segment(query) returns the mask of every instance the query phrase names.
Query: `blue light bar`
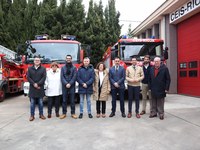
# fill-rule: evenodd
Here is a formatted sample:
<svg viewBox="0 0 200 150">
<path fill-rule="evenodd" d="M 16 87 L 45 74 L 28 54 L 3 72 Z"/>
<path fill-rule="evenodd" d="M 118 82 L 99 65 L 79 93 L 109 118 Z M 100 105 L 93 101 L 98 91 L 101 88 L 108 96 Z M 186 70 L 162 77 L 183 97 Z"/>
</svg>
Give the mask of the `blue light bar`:
<svg viewBox="0 0 200 150">
<path fill-rule="evenodd" d="M 76 36 L 72 35 L 61 35 L 61 39 L 64 40 L 76 40 Z"/>
<path fill-rule="evenodd" d="M 35 38 L 37 40 L 47 40 L 48 39 L 48 35 L 46 34 L 42 35 L 36 35 Z"/>
</svg>

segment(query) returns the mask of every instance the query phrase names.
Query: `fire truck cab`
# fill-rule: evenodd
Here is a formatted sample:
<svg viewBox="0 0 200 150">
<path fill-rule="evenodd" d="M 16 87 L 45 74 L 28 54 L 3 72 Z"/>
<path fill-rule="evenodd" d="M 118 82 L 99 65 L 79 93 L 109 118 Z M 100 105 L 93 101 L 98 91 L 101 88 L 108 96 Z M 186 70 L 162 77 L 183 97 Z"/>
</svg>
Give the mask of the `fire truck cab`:
<svg viewBox="0 0 200 150">
<path fill-rule="evenodd" d="M 87 47 L 83 51 L 81 43 L 75 40 L 76 37 L 72 35 L 61 35 L 61 39 L 59 40 L 52 40 L 48 38 L 48 35 L 44 34 L 46 35 L 41 35 L 35 36 L 35 40 L 27 41 L 26 44 L 26 52 L 24 62 L 26 71 L 26 73 L 29 66 L 33 65 L 34 56 L 38 55 L 41 59 L 42 65 L 43 66 L 48 70 L 50 68 L 50 64 L 54 61 L 58 62 L 60 67 L 61 67 L 65 64 L 66 60 L 66 55 L 68 54 L 72 56 L 72 58 L 73 64 L 76 66 L 77 70 L 82 63 L 82 61 L 84 56 L 84 52 L 87 56 L 89 52 L 89 47 Z M 24 88 L 24 94 L 28 96 L 29 88 L 29 83 L 26 78 L 26 74 L 24 78 L 25 79 Z M 78 92 L 78 83 L 76 83 L 76 92 Z"/>
<path fill-rule="evenodd" d="M 121 60 L 121 63 L 119 63 L 125 67 L 125 68 L 130 65 L 131 65 L 131 59 L 132 57 L 136 57 L 138 61 L 138 65 L 142 66 L 142 61 L 145 55 L 150 55 L 151 60 L 152 60 L 156 57 L 160 57 L 162 61 L 166 61 L 164 60 L 168 59 L 168 48 L 165 48 L 165 51 L 163 48 L 164 41 L 160 39 L 120 39 L 116 44 L 111 47 L 108 47 L 107 51 L 105 52 L 103 56 L 103 60 L 108 68 L 114 66 L 113 61 L 116 56 L 119 56 Z M 152 66 L 153 64 L 153 62 L 151 61 Z"/>
</svg>

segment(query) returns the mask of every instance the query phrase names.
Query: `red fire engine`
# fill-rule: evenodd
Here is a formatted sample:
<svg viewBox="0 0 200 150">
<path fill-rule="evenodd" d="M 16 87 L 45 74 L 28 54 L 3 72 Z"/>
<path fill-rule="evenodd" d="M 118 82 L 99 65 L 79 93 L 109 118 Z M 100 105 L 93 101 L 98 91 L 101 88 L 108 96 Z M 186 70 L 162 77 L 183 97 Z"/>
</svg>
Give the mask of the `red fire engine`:
<svg viewBox="0 0 200 150">
<path fill-rule="evenodd" d="M 26 42 L 27 46 L 26 47 L 26 53 L 24 61 L 24 67 L 26 71 L 24 72 L 27 72 L 27 68 L 32 65 L 33 65 L 34 56 L 40 56 L 42 64 L 47 70 L 50 68 L 50 64 L 54 61 L 58 62 L 60 65 L 60 67 L 64 65 L 66 61 L 66 55 L 69 54 L 72 56 L 73 63 L 77 68 L 77 70 L 82 63 L 82 62 L 84 55 L 85 52 L 87 56 L 88 54 L 89 56 L 89 46 L 85 46 L 83 51 L 83 45 L 79 42 L 75 40 L 75 36 L 69 35 L 61 35 L 61 40 L 54 40 L 48 39 L 48 35 L 44 34 L 46 35 L 39 35 L 35 37 L 35 40 L 29 41 Z M 29 91 L 29 83 L 26 78 L 26 74 L 25 73 L 24 80 L 24 94 L 27 95 Z M 78 83 L 76 83 L 76 87 L 78 87 Z M 79 88 L 76 88 L 76 93 L 78 89 Z"/>
<path fill-rule="evenodd" d="M 120 65 L 124 66 L 125 68 L 130 65 L 131 65 L 131 59 L 132 57 L 136 57 L 138 61 L 138 65 L 142 66 L 142 61 L 145 55 L 150 55 L 151 60 L 153 60 L 156 56 L 160 57 L 162 61 L 166 62 L 165 61 L 167 58 L 168 60 L 168 48 L 166 47 L 164 51 L 163 46 L 164 43 L 163 40 L 159 39 L 121 39 L 113 46 L 108 48 L 104 54 L 103 56 L 103 60 L 106 66 L 109 68 L 113 66 L 113 61 L 116 56 L 119 56 L 121 60 Z M 152 66 L 153 64 L 153 62 L 151 61 Z"/>
<path fill-rule="evenodd" d="M 5 95 L 9 93 L 14 93 L 19 92 L 23 90 L 23 82 L 24 84 L 23 77 L 24 71 L 22 66 L 24 65 L 16 60 L 16 53 L 0 45 L 0 102 L 4 100 L 5 99 Z"/>
<path fill-rule="evenodd" d="M 121 38 L 123 39 L 118 40 L 118 42 L 111 47 L 111 46 L 107 48 L 107 49 L 103 56 L 103 61 L 108 69 L 114 65 L 114 59 L 117 55 L 121 59 L 120 64 L 122 66 L 126 69 L 127 67 L 131 65 L 131 59 L 132 57 L 136 57 L 138 61 L 138 65 L 141 66 L 143 65 L 143 61 L 142 61 L 145 55 L 150 55 L 151 61 L 151 65 L 154 65 L 153 60 L 156 56 L 160 57 L 163 63 L 166 63 L 166 61 L 164 60 L 168 59 L 168 48 L 166 47 L 164 51 L 163 47 L 164 41 L 160 39 L 130 39 L 124 38 L 126 39 Z M 127 83 L 125 80 L 125 86 L 127 90 Z"/>
</svg>

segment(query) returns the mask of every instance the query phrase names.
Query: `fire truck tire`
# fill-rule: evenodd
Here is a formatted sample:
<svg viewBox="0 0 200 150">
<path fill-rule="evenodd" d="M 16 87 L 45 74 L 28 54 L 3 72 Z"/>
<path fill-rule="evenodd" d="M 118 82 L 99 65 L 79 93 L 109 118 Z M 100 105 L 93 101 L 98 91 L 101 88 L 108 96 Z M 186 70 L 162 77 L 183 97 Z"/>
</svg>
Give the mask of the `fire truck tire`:
<svg viewBox="0 0 200 150">
<path fill-rule="evenodd" d="M 0 102 L 3 102 L 5 98 L 5 88 L 2 88 L 0 91 L 2 96 L 0 98 Z"/>
</svg>

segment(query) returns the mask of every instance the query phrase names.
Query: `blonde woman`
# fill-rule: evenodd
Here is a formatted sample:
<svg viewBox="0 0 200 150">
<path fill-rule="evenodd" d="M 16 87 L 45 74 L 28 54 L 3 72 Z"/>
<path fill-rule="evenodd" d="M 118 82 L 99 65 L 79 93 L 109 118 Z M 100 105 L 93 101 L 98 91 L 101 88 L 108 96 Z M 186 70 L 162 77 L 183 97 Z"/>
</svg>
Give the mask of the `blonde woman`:
<svg viewBox="0 0 200 150">
<path fill-rule="evenodd" d="M 110 91 L 110 87 L 109 74 L 107 69 L 106 68 L 105 64 L 102 62 L 101 62 L 97 64 L 97 66 L 95 70 L 95 79 L 93 89 L 94 87 L 93 99 L 96 100 L 96 106 L 97 116 L 95 117 L 99 118 L 101 115 L 102 112 L 102 117 L 105 118 L 106 116 L 106 102 L 108 99 L 108 98 Z"/>
<path fill-rule="evenodd" d="M 54 100 L 55 102 L 55 109 L 56 117 L 59 117 L 59 109 L 60 101 L 60 97 L 62 94 L 62 88 L 61 79 L 60 70 L 57 62 L 53 62 L 51 65 L 51 66 L 50 70 L 47 71 L 47 75 L 45 83 L 46 85 L 46 92 L 45 90 L 46 95 L 48 98 L 48 118 L 51 118 L 52 110 L 52 105 Z"/>
</svg>

